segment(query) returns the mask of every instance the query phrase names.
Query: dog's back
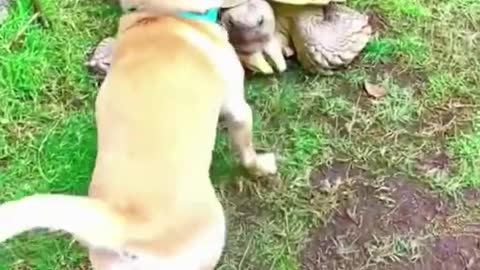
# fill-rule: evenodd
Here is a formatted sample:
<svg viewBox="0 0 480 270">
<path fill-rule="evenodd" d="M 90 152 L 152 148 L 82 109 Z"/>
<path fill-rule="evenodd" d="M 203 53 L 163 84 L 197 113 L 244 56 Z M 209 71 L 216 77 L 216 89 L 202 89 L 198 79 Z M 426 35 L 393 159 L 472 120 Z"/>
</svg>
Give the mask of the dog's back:
<svg viewBox="0 0 480 270">
<path fill-rule="evenodd" d="M 202 12 L 206 10 L 214 8 L 218 8 L 222 5 L 223 1 L 221 0 L 155 0 L 119 0 L 120 5 L 124 11 L 129 11 L 130 9 L 145 10 L 151 11 L 160 14 L 182 11 L 198 12 Z"/>
<path fill-rule="evenodd" d="M 129 242 L 132 247 L 151 251 L 160 256 L 177 253 L 179 249 L 187 248 L 215 227 L 215 238 L 224 233 L 218 228 L 223 226 L 223 213 L 210 182 L 208 173 L 215 140 L 216 126 L 227 83 L 225 68 L 230 64 L 218 64 L 223 60 L 229 63 L 237 61 L 233 52 L 225 48 L 228 42 L 203 23 L 172 17 L 150 17 L 146 15 L 129 23 L 127 17 L 122 25 L 127 31 L 120 33 L 111 68 L 97 98 L 96 109 L 98 132 L 98 155 L 89 195 L 106 202 L 130 221 L 129 233 L 132 237 Z M 205 252 L 197 249 L 196 256 Z"/>
</svg>

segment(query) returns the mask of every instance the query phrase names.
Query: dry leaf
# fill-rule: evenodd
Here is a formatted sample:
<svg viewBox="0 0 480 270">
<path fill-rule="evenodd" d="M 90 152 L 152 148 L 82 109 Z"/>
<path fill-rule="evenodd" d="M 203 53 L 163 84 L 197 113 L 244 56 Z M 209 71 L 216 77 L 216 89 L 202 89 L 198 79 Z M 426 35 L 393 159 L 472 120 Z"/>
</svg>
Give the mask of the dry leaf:
<svg viewBox="0 0 480 270">
<path fill-rule="evenodd" d="M 380 98 L 386 95 L 386 90 L 383 86 L 376 84 L 372 84 L 366 81 L 365 80 L 364 86 L 367 93 L 371 96 L 376 98 Z"/>
</svg>

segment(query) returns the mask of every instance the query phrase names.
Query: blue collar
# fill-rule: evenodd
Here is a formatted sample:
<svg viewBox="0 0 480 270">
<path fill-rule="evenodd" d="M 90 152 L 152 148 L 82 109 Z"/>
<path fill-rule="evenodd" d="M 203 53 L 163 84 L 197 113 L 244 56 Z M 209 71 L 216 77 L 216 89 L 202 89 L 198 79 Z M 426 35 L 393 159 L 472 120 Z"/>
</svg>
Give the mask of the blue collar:
<svg viewBox="0 0 480 270">
<path fill-rule="evenodd" d="M 213 8 L 215 9 L 210 9 L 208 10 L 204 13 L 184 12 L 178 13 L 178 16 L 188 19 L 199 20 L 209 21 L 210 22 L 217 23 L 218 19 L 219 8 Z"/>
</svg>

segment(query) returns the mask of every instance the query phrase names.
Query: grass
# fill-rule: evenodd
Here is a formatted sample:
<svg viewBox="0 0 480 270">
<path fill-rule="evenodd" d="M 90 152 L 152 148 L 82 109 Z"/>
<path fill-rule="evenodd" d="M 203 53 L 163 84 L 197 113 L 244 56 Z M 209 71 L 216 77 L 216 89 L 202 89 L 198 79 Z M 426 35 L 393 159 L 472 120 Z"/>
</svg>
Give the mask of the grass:
<svg viewBox="0 0 480 270">
<path fill-rule="evenodd" d="M 404 258 L 414 261 L 419 259 L 421 251 L 418 240 L 412 239 L 404 238 L 397 236 L 387 237 L 376 237 L 372 242 L 374 243 L 369 243 L 368 250 L 369 255 L 372 260 L 369 264 L 379 264 L 391 262 L 396 262 L 400 261 Z"/>
<path fill-rule="evenodd" d="M 247 269 L 298 269 L 307 237 L 312 229 L 328 223 L 339 203 L 335 194 L 313 194 L 309 180 L 311 171 L 324 168 L 338 160 L 346 160 L 367 171 L 373 176 L 386 178 L 399 173 L 408 175 L 415 181 L 426 183 L 444 196 L 461 194 L 465 188 L 480 188 L 480 117 L 477 112 L 480 104 L 480 3 L 476 0 L 352 0 L 349 5 L 362 10 L 372 9 L 387 22 L 387 28 L 371 41 L 356 64 L 329 77 L 306 75 L 294 64 L 286 73 L 276 76 L 258 76 L 247 81 L 247 97 L 255 113 L 255 140 L 260 148 L 277 152 L 280 158 L 280 174 L 275 185 L 254 182 L 238 173 L 227 139 L 222 132 L 216 147 L 212 175 L 229 217 L 229 240 L 220 269 L 228 270 Z M 85 194 L 95 157 L 95 129 L 92 109 L 97 89 L 84 64 L 88 50 L 102 38 L 114 34 L 119 10 L 99 0 L 43 0 L 44 12 L 53 27 L 48 29 L 30 21 L 32 14 L 28 1 L 19 1 L 0 30 L 0 202 L 40 192 L 58 192 Z M 12 240 L 0 250 L 0 269 L 87 269 L 84 250 L 67 236 L 30 233 Z M 447 179 L 421 175 L 415 169 L 416 162 L 433 149 L 445 149 L 453 161 L 452 169 Z M 396 258 L 418 256 L 417 243 L 408 238 L 386 238 L 373 247 L 379 261 L 391 255 Z M 387 96 L 378 100 L 369 99 L 360 88 L 365 79 L 373 79 L 387 90 Z M 448 126 L 443 120 L 447 115 L 453 116 Z M 476 210 L 464 215 L 475 215 Z"/>
<path fill-rule="evenodd" d="M 476 113 L 474 120 L 474 125 L 471 132 L 463 133 L 456 137 L 451 139 L 449 143 L 449 148 L 452 155 L 459 158 L 458 163 L 457 174 L 446 182 L 441 183 L 442 187 L 448 190 L 455 190 L 464 187 L 472 186 L 476 187 L 480 186 L 480 171 L 478 167 L 480 164 L 480 114 Z"/>
</svg>

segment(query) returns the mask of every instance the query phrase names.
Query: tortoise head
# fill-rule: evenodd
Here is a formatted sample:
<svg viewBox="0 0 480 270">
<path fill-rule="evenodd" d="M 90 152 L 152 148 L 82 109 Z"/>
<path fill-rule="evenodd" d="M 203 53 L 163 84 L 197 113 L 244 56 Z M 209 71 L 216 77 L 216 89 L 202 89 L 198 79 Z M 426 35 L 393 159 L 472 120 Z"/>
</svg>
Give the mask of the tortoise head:
<svg viewBox="0 0 480 270">
<path fill-rule="evenodd" d="M 226 29 L 228 33 L 230 41 L 237 51 L 246 54 L 254 53 L 261 50 L 266 43 L 273 37 L 275 28 L 275 19 L 273 10 L 269 4 L 263 0 L 231 0 L 230 2 L 227 0 L 224 5 L 225 8 L 220 12 L 220 22 Z M 236 4 L 229 5 L 234 2 Z"/>
</svg>

